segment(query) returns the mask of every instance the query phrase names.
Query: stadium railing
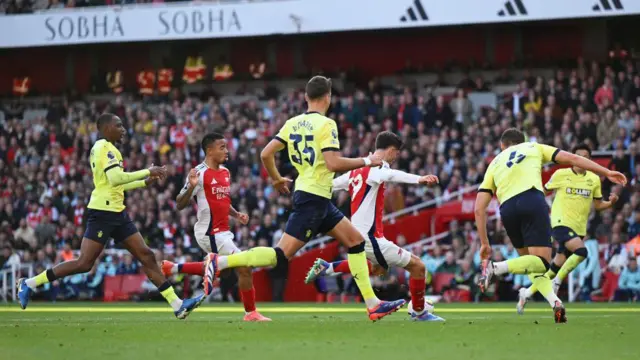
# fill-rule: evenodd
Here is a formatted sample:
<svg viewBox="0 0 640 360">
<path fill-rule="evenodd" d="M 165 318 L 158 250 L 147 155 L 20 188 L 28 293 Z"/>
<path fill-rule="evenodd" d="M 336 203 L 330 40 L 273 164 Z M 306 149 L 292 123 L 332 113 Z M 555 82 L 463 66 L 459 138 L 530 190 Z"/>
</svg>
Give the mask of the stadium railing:
<svg viewBox="0 0 640 360">
<path fill-rule="evenodd" d="M 1 283 L 0 290 L 0 301 L 7 302 L 10 300 L 15 302 L 16 286 L 16 280 L 23 276 L 25 269 L 29 277 L 33 277 L 34 273 L 32 264 L 21 264 L 19 265 L 12 265 L 10 268 L 1 270 L 0 273 L 0 279 Z"/>
</svg>

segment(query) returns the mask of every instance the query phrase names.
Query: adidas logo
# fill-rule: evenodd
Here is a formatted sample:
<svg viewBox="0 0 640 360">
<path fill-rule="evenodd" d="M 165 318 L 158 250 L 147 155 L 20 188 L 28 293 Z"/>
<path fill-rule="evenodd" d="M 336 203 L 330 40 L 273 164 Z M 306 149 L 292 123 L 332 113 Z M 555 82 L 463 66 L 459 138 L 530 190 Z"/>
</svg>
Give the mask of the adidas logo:
<svg viewBox="0 0 640 360">
<path fill-rule="evenodd" d="M 422 4 L 420 0 L 414 0 L 413 5 L 409 7 L 406 11 L 406 15 L 403 15 L 400 19 L 401 22 L 405 22 L 409 21 L 414 22 L 419 21 L 418 15 L 422 21 L 427 21 L 428 17 Z M 417 16 L 416 14 L 417 11 Z"/>
<path fill-rule="evenodd" d="M 592 10 L 597 12 L 602 11 L 620 10 L 624 10 L 624 7 L 620 0 L 600 0 L 598 4 L 597 2 L 592 8 Z"/>
<path fill-rule="evenodd" d="M 214 179 L 216 178 L 212 179 L 211 185 L 217 184 L 217 181 Z"/>
<path fill-rule="evenodd" d="M 511 0 L 506 2 L 503 9 L 499 11 L 497 15 L 501 17 L 507 16 L 528 15 L 527 9 L 526 8 L 521 0 Z"/>
</svg>

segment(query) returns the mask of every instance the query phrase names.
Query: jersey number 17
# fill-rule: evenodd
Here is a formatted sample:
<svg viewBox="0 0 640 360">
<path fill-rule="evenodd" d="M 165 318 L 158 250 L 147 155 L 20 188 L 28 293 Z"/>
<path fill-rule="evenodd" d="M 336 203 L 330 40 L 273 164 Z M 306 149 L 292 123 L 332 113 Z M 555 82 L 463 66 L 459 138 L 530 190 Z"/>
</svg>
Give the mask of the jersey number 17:
<svg viewBox="0 0 640 360">
<path fill-rule="evenodd" d="M 507 167 L 511 168 L 514 164 L 517 164 L 523 161 L 526 156 L 527 155 L 521 154 L 517 154 L 517 152 L 516 151 L 512 151 L 510 154 L 509 159 L 506 164 L 508 166 Z"/>
<path fill-rule="evenodd" d="M 303 157 L 302 155 L 303 153 L 307 155 L 304 159 L 309 165 L 313 165 L 315 161 L 315 152 L 313 148 L 309 143 L 314 141 L 314 136 L 310 135 L 290 134 L 289 138 L 293 143 L 294 150 L 297 152 L 297 156 L 293 154 L 291 155 L 291 159 L 298 164 L 301 165 L 303 164 Z M 300 145 L 304 139 L 304 147 L 300 150 L 301 146 Z"/>
</svg>

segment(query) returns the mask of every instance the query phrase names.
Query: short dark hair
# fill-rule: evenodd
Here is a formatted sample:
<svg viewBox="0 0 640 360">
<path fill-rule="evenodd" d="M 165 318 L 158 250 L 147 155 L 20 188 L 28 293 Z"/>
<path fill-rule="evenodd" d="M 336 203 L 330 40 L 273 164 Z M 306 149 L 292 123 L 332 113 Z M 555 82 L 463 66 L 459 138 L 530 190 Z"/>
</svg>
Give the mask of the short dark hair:
<svg viewBox="0 0 640 360">
<path fill-rule="evenodd" d="M 101 129 L 103 126 L 108 124 L 116 118 L 116 115 L 111 113 L 105 113 L 101 115 L 100 115 L 97 120 L 97 125 L 98 129 Z"/>
<path fill-rule="evenodd" d="M 323 76 L 318 75 L 311 78 L 306 85 L 305 90 L 307 97 L 311 100 L 316 100 L 330 93 L 332 87 L 332 83 L 331 79 Z"/>
<path fill-rule="evenodd" d="M 381 149 L 386 149 L 390 147 L 394 147 L 400 150 L 404 144 L 401 138 L 396 134 L 390 131 L 383 131 L 377 135 L 375 144 L 376 150 Z"/>
<path fill-rule="evenodd" d="M 202 150 L 206 153 L 206 149 L 212 144 L 216 141 L 219 140 L 224 139 L 223 135 L 217 132 L 213 132 L 208 134 L 204 136 L 201 142 L 201 146 Z"/>
<path fill-rule="evenodd" d="M 519 130 L 515 128 L 510 128 L 506 130 L 505 130 L 502 135 L 501 137 L 501 141 L 504 145 L 509 146 L 516 145 L 525 142 L 525 137 L 524 133 Z"/>
<path fill-rule="evenodd" d="M 585 143 L 579 143 L 572 149 L 572 153 L 576 154 L 575 153 L 580 150 L 584 150 L 588 152 L 590 158 L 592 154 L 592 151 L 590 147 Z"/>
</svg>

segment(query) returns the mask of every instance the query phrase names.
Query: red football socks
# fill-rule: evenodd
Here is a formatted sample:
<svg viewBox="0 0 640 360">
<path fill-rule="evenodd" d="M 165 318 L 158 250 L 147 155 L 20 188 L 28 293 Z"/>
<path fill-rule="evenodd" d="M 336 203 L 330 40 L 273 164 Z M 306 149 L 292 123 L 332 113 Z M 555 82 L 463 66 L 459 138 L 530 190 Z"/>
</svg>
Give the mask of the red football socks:
<svg viewBox="0 0 640 360">
<path fill-rule="evenodd" d="M 424 300 L 426 284 L 425 283 L 425 278 L 409 278 L 409 287 L 411 295 L 411 300 L 414 311 L 421 312 L 424 308 Z"/>
<path fill-rule="evenodd" d="M 255 299 L 255 288 L 252 287 L 251 289 L 247 290 L 240 290 L 240 295 L 244 305 L 245 311 L 246 313 L 252 312 L 256 310 Z"/>
<path fill-rule="evenodd" d="M 187 274 L 200 276 L 204 276 L 204 262 L 186 262 L 188 263 L 180 264 L 178 267 L 178 272 L 183 274 Z"/>
<path fill-rule="evenodd" d="M 333 262 L 333 269 L 334 273 L 349 273 L 350 271 L 347 259 L 343 261 Z M 372 266 L 371 262 L 367 261 L 367 264 L 369 272 L 371 274 Z"/>
</svg>

